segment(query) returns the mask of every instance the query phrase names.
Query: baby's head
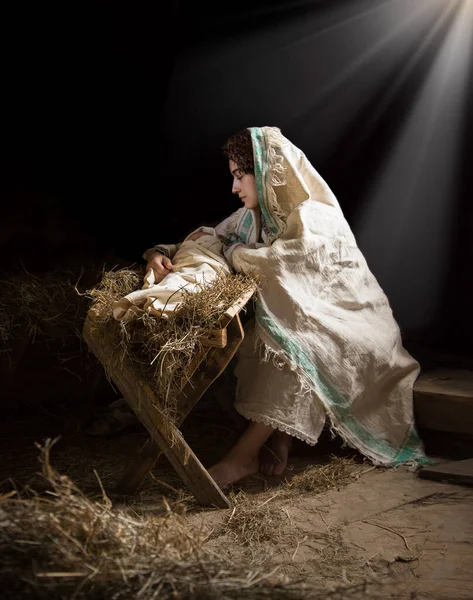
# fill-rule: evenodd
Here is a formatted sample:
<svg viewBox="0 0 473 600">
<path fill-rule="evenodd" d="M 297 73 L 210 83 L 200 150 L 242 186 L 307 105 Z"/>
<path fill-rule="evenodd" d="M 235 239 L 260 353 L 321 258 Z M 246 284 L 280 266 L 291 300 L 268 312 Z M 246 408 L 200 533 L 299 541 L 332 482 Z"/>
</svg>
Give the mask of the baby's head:
<svg viewBox="0 0 473 600">
<path fill-rule="evenodd" d="M 190 235 L 186 238 L 186 242 L 188 240 L 196 241 L 200 238 L 209 234 L 206 233 L 201 231 L 202 232 L 196 232 Z"/>
<path fill-rule="evenodd" d="M 185 242 L 194 241 L 197 245 L 202 247 L 216 254 L 222 254 L 222 243 L 219 237 L 213 232 L 198 231 L 193 233 L 186 237 Z"/>
</svg>

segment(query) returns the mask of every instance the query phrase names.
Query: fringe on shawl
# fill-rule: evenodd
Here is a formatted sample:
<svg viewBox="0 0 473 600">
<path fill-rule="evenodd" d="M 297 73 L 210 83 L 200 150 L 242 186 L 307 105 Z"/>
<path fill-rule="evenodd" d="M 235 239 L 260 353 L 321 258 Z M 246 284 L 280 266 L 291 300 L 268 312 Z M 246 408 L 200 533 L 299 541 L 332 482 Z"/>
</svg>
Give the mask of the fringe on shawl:
<svg viewBox="0 0 473 600">
<path fill-rule="evenodd" d="M 286 185 L 286 179 L 285 175 L 286 171 L 286 168 L 284 164 L 284 157 L 276 152 L 273 146 L 270 146 L 268 150 L 268 163 L 269 169 L 270 181 L 273 186 L 279 186 Z"/>
<path fill-rule="evenodd" d="M 271 139 L 268 149 L 268 173 L 271 186 L 269 190 L 269 200 L 272 214 L 279 230 L 278 236 L 282 234 L 285 231 L 287 223 L 287 216 L 279 205 L 274 187 L 286 185 L 286 167 L 284 163 L 284 157 L 276 152 L 275 148 L 271 144 Z"/>
<path fill-rule="evenodd" d="M 313 387 L 307 379 L 304 374 L 291 359 L 284 350 L 276 350 L 268 345 L 261 336 L 262 331 L 260 326 L 255 320 L 255 325 L 253 334 L 254 352 L 258 357 L 260 362 L 264 363 L 271 362 L 277 369 L 281 370 L 286 366 L 296 374 L 299 385 L 297 396 L 314 393 Z"/>
<path fill-rule="evenodd" d="M 312 385 L 305 375 L 287 355 L 284 350 L 275 350 L 264 341 L 264 330 L 256 321 L 253 335 L 254 349 L 255 353 L 261 362 L 271 362 L 277 369 L 283 369 L 286 365 L 295 372 L 300 386 L 296 396 L 316 393 Z M 361 448 L 352 440 L 347 437 L 342 428 L 335 425 L 335 420 L 330 410 L 325 407 L 327 417 L 327 424 L 332 439 L 338 436 L 342 441 L 342 447 L 349 447 L 361 453 L 369 459 L 373 465 L 381 467 L 395 469 L 402 466 L 413 472 L 425 465 L 422 461 L 413 460 L 404 462 L 400 465 L 387 464 L 371 453 L 368 447 Z M 311 440 L 299 432 L 266 416 L 254 414 L 247 411 L 238 410 L 244 417 L 250 420 L 263 423 L 278 429 L 310 445 L 314 445 L 318 442 Z"/>
</svg>

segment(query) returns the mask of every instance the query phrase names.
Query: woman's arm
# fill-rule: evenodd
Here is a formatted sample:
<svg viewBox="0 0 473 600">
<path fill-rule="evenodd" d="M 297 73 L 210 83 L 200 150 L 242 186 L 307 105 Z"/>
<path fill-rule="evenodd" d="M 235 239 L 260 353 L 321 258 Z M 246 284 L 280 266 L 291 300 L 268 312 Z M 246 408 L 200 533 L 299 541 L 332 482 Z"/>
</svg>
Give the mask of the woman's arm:
<svg viewBox="0 0 473 600">
<path fill-rule="evenodd" d="M 145 251 L 143 255 L 143 259 L 147 261 L 150 259 L 153 254 L 157 252 L 163 255 L 169 259 L 172 259 L 175 254 L 179 248 L 181 244 L 161 244 L 151 247 Z"/>
<path fill-rule="evenodd" d="M 155 277 L 155 282 L 158 283 L 162 281 L 166 275 L 170 273 L 173 267 L 172 263 L 172 259 L 179 248 L 181 244 L 160 244 L 148 249 L 144 252 L 143 257 L 147 262 L 147 271 L 153 268 Z M 193 235 L 200 233 L 204 234 L 206 233 L 214 235 L 218 235 L 217 227 L 219 227 L 221 233 L 231 228 L 231 224 L 235 219 L 235 213 L 215 227 L 202 226 L 198 228 L 193 232 L 186 239 Z M 236 212 L 240 213 L 242 209 Z"/>
<path fill-rule="evenodd" d="M 169 274 L 173 268 L 172 259 L 181 244 L 173 244 L 171 245 L 158 245 L 145 251 L 143 257 L 147 262 L 146 268 L 147 272 L 151 269 L 154 271 L 155 284 L 161 282 L 167 274 Z"/>
</svg>

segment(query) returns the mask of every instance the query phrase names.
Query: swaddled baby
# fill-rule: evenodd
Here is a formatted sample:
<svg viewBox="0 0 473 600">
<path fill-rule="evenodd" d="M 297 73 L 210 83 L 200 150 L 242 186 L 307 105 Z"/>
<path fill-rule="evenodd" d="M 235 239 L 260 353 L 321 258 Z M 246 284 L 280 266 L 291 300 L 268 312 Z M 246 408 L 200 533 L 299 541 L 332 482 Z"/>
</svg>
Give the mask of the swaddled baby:
<svg viewBox="0 0 473 600">
<path fill-rule="evenodd" d="M 143 288 L 133 292 L 115 302 L 112 307 L 113 315 L 116 320 L 127 320 L 146 311 L 155 316 L 166 318 L 174 311 L 181 302 L 183 297 L 183 291 L 190 292 L 196 291 L 203 284 L 207 284 L 223 274 L 231 274 L 231 267 L 223 256 L 222 243 L 215 233 L 214 228 L 203 227 L 187 236 L 173 256 L 173 269 L 160 283 L 155 283 L 154 271 L 150 269 L 145 275 Z"/>
</svg>

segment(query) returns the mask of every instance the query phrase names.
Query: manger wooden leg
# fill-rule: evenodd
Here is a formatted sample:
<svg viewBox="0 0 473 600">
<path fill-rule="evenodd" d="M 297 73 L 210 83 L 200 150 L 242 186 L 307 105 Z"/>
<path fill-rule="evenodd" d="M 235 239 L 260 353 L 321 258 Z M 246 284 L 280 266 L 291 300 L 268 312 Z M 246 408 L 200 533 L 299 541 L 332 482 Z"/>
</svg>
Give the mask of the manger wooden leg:
<svg viewBox="0 0 473 600">
<path fill-rule="evenodd" d="M 243 330 L 238 314 L 227 327 L 227 345 L 223 348 L 211 348 L 204 358 L 205 362 L 205 370 L 197 370 L 196 374 L 192 381 L 187 384 L 182 391 L 178 403 L 178 417 L 176 423 L 178 428 L 206 390 L 221 374 L 237 350 L 243 338 Z M 116 492 L 122 494 L 135 494 L 156 463 L 162 451 L 151 438 L 142 448 L 139 454 L 126 471 L 116 487 Z M 239 421 L 235 423 L 242 429 L 247 422 L 242 418 L 243 423 Z M 234 419 L 240 416 L 235 412 Z"/>
<path fill-rule="evenodd" d="M 140 453 L 139 460 L 132 463 L 117 486 L 115 491 L 122 494 L 133 494 L 140 486 L 162 453 L 164 453 L 183 481 L 201 504 L 223 508 L 231 507 L 229 501 L 211 477 L 187 444 L 177 428 L 173 432 L 171 427 L 170 434 L 173 439 L 169 439 L 166 435 L 162 435 L 158 432 L 148 440 Z M 160 438 L 157 443 L 156 437 Z"/>
<path fill-rule="evenodd" d="M 157 401 L 151 389 L 137 380 L 130 365 L 125 361 L 119 369 L 110 364 L 107 358 L 113 355 L 113 351 L 102 337 L 99 341 L 94 334 L 94 323 L 87 317 L 84 326 L 84 337 L 89 347 L 101 362 L 106 365 L 114 382 L 148 431 L 152 438 L 171 463 L 183 481 L 190 489 L 200 503 L 225 508 L 230 506 L 229 501 L 185 441 L 181 433 L 174 423 L 159 411 L 156 405 Z"/>
<path fill-rule="evenodd" d="M 223 348 L 211 348 L 204 357 L 205 365 L 205 370 L 196 370 L 192 383 L 188 382 L 182 391 L 178 402 L 179 412 L 176 424 L 178 428 L 206 390 L 222 373 L 237 350 L 244 336 L 243 329 L 238 315 L 236 315 L 229 324 L 227 328 L 227 345 Z M 156 463 L 161 453 L 159 446 L 150 438 L 142 448 L 139 454 L 126 471 L 116 487 L 116 492 L 122 494 L 135 494 Z M 242 430 L 246 424 L 246 420 L 242 418 L 234 423 Z M 234 418 L 238 419 L 239 415 L 235 411 Z"/>
<path fill-rule="evenodd" d="M 179 429 L 159 411 L 150 399 L 154 399 L 154 395 L 149 386 L 135 386 L 133 394 L 128 390 L 124 391 L 123 378 L 124 368 L 116 376 L 116 383 L 122 390 L 122 394 L 133 395 L 132 402 L 138 400 L 138 405 L 141 409 L 140 416 L 141 420 L 160 449 L 166 456 L 183 481 L 201 504 L 223 508 L 227 508 L 231 505 L 227 498 L 188 445 Z"/>
</svg>

